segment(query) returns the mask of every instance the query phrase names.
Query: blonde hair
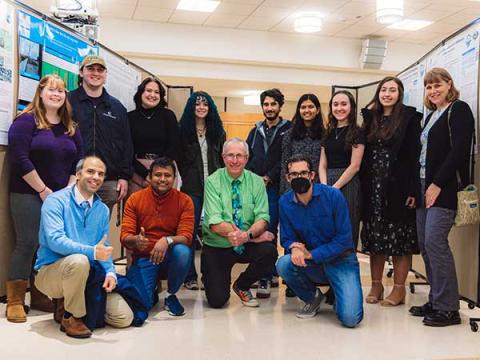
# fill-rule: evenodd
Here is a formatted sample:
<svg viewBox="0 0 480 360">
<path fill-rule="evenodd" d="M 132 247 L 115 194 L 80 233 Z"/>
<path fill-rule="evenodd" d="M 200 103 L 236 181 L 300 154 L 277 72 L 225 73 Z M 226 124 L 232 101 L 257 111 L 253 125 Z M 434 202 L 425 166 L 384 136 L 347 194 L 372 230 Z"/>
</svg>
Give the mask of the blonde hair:
<svg viewBox="0 0 480 360">
<path fill-rule="evenodd" d="M 460 94 L 458 90 L 454 85 L 453 79 L 450 74 L 446 69 L 442 68 L 433 68 L 427 72 L 424 78 L 424 88 L 428 84 L 437 83 L 443 81 L 447 82 L 451 85 L 446 98 L 446 101 L 450 103 L 458 99 Z M 429 100 L 425 93 L 424 101 L 424 105 L 430 110 L 436 110 L 437 107 Z"/>
<path fill-rule="evenodd" d="M 19 115 L 19 116 L 25 113 L 32 113 L 35 117 L 36 124 L 38 129 L 50 129 L 53 125 L 46 119 L 46 109 L 40 96 L 43 89 L 48 86 L 65 89 L 65 83 L 57 74 L 45 75 L 40 81 L 32 101 Z M 57 112 L 63 125 L 65 126 L 67 130 L 66 134 L 72 137 L 75 133 L 76 124 L 73 120 L 72 114 L 72 110 L 67 97 L 66 97 L 64 102 Z"/>
</svg>

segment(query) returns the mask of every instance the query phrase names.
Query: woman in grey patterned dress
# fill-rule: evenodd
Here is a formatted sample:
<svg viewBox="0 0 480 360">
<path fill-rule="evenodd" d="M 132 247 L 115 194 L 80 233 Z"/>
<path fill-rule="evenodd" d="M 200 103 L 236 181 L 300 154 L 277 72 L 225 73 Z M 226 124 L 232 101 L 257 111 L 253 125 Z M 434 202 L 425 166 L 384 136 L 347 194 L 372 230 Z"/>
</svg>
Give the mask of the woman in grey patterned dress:
<svg viewBox="0 0 480 360">
<path fill-rule="evenodd" d="M 313 165 L 313 169 L 318 169 L 321 147 L 321 141 L 324 131 L 323 119 L 320 102 L 315 94 L 304 94 L 299 99 L 296 107 L 296 111 L 293 120 L 293 124 L 292 128 L 288 130 L 284 136 L 282 144 L 282 170 L 280 188 L 280 195 L 291 189 L 287 181 L 285 175 L 286 164 L 289 158 L 294 155 L 299 154 L 309 157 Z M 314 177 L 318 182 L 318 174 Z"/>
</svg>

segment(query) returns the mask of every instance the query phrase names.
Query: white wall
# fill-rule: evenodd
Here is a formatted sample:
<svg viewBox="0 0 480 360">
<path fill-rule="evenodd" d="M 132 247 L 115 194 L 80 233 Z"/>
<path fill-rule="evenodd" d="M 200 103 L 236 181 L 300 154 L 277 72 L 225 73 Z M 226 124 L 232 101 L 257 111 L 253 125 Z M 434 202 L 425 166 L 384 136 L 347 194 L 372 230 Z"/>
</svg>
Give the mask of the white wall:
<svg viewBox="0 0 480 360">
<path fill-rule="evenodd" d="M 219 28 L 149 22 L 130 21 L 115 19 L 102 19 L 100 35 L 100 41 L 112 49 L 125 55 L 133 61 L 158 75 L 263 81 L 276 81 L 288 83 L 326 85 L 338 84 L 351 85 L 358 85 L 378 80 L 386 75 L 385 71 L 360 70 L 359 65 L 361 41 L 353 39 L 342 39 L 318 36 Z M 430 49 L 423 46 L 393 42 L 389 44 L 384 69 L 396 72 L 408 66 Z"/>
</svg>

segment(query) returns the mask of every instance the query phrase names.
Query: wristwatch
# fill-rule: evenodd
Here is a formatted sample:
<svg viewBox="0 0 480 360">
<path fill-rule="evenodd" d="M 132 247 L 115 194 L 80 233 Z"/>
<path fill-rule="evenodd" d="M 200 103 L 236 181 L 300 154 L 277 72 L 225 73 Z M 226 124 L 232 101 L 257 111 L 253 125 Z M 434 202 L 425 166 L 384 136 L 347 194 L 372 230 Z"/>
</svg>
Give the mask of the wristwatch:
<svg viewBox="0 0 480 360">
<path fill-rule="evenodd" d="M 250 231 L 247 232 L 248 237 L 248 241 L 252 241 L 254 238 L 253 233 Z"/>
<path fill-rule="evenodd" d="M 166 238 L 168 246 L 171 246 L 174 242 L 173 238 L 174 237 L 168 236 Z"/>
</svg>

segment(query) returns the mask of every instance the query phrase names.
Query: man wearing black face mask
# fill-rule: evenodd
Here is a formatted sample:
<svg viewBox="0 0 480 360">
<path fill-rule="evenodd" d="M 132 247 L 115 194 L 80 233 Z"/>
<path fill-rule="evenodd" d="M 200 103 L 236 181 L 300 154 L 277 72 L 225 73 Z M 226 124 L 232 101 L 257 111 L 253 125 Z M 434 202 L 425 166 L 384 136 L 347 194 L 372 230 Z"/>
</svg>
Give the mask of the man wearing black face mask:
<svg viewBox="0 0 480 360">
<path fill-rule="evenodd" d="M 282 246 L 292 252 L 279 258 L 276 266 L 278 274 L 285 280 L 287 284 L 305 304 L 297 313 L 298 318 L 310 318 L 317 315 L 323 296 L 314 284 L 329 282 L 335 294 L 336 300 L 335 307 L 338 319 L 345 327 L 354 327 L 363 319 L 363 301 L 358 262 L 354 249 L 347 204 L 341 192 L 337 189 L 323 184 L 313 183 L 314 174 L 310 159 L 297 154 L 287 162 L 287 179 L 292 189 L 280 198 L 280 230 Z"/>
</svg>

